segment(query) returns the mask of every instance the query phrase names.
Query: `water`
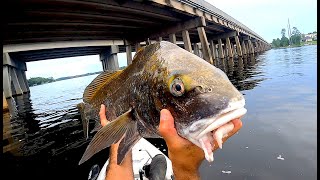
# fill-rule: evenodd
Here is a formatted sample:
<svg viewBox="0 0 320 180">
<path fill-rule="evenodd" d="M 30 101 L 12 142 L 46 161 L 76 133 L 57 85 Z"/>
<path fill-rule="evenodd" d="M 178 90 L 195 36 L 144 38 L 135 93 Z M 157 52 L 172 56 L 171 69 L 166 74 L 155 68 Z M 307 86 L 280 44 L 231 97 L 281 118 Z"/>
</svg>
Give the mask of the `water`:
<svg viewBox="0 0 320 180">
<path fill-rule="evenodd" d="M 214 154 L 215 162 L 211 164 L 205 161 L 201 165 L 200 171 L 202 179 L 259 179 L 264 180 L 275 179 L 316 179 L 316 161 L 317 157 L 316 136 L 316 116 L 317 89 L 316 64 L 317 46 L 305 46 L 295 48 L 270 50 L 251 59 L 242 59 L 218 63 L 219 67 L 225 71 L 232 82 L 245 96 L 248 113 L 242 118 L 243 128 L 225 143 L 222 150 L 217 150 Z M 11 179 L 22 177 L 26 179 L 86 179 L 92 165 L 97 164 L 102 165 L 108 156 L 108 149 L 102 151 L 81 166 L 77 165 L 88 143 L 84 140 L 80 116 L 75 105 L 80 102 L 84 88 L 94 79 L 96 75 L 84 77 L 51 83 L 30 88 L 31 96 L 26 95 L 15 98 L 18 112 L 17 117 L 10 120 L 4 117 L 4 147 L 3 161 L 5 165 L 1 176 L 7 176 Z M 162 144 L 162 140 L 153 140 L 152 143 Z"/>
</svg>

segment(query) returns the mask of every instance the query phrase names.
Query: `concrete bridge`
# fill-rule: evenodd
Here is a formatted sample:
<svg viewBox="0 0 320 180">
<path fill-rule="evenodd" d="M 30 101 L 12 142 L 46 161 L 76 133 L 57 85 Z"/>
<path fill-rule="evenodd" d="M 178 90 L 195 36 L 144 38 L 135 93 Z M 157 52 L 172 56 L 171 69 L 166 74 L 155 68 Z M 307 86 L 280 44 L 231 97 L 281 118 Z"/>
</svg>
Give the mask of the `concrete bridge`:
<svg viewBox="0 0 320 180">
<path fill-rule="evenodd" d="M 176 44 L 197 55 L 215 66 L 216 60 L 238 57 L 245 58 L 270 49 L 270 44 L 257 34 L 235 19 L 203 0 L 22 0 L 7 0 L 5 6 L 7 10 L 4 27 L 5 31 L 3 42 L 3 96 L 7 98 L 29 92 L 25 73 L 27 69 L 26 62 L 75 56 L 99 54 L 102 62 L 103 70 L 119 68 L 117 57 L 117 53 L 126 52 L 128 65 L 132 60 L 132 53 L 142 46 L 161 40 L 166 40 Z"/>
</svg>

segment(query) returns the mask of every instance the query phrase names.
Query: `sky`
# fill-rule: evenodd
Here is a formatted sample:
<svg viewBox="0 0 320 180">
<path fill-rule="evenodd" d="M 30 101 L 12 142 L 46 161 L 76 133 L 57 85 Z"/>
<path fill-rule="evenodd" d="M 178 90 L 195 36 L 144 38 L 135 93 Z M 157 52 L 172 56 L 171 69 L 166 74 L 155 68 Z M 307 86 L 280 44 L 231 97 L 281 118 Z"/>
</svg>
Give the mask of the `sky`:
<svg viewBox="0 0 320 180">
<path fill-rule="evenodd" d="M 287 30 L 288 19 L 289 17 L 291 28 L 296 26 L 301 33 L 307 33 L 317 31 L 317 0 L 237 0 L 205 0 L 245 25 L 270 43 L 275 39 L 281 37 L 281 29 L 284 28 Z M 98 55 L 88 56 L 76 57 L 57 59 L 53 61 L 51 60 L 47 60 L 27 63 L 27 69 L 26 74 L 28 79 L 31 77 L 52 77 L 56 79 L 60 77 L 77 75 L 92 72 L 102 71 L 102 65 Z M 118 55 L 119 67 L 126 66 L 126 57 L 125 53 L 119 53 Z"/>
</svg>

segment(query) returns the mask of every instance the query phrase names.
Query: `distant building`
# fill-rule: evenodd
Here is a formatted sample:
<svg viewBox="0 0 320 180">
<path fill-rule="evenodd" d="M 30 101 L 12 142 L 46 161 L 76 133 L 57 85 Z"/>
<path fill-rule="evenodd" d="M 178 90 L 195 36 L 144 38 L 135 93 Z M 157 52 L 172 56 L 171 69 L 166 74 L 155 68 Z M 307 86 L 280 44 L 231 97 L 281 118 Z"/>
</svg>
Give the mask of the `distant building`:
<svg viewBox="0 0 320 180">
<path fill-rule="evenodd" d="M 315 33 L 302 34 L 302 39 L 300 39 L 304 42 L 316 41 L 317 39 L 317 32 L 313 32 Z"/>
</svg>

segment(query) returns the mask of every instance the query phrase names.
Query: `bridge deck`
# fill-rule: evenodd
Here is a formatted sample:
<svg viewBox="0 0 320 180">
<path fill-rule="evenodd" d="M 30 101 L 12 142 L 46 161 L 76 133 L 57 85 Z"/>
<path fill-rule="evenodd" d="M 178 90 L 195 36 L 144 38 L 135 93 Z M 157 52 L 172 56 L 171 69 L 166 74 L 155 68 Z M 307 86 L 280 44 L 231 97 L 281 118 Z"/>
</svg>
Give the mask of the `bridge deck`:
<svg viewBox="0 0 320 180">
<path fill-rule="evenodd" d="M 264 41 L 261 37 L 239 22 L 225 13 L 206 2 L 202 0 L 178 0 L 158 0 L 142 1 L 120 0 L 57 0 L 28 0 L 22 1 L 16 0 L 10 2 L 7 6 L 9 14 L 7 14 L 4 41 L 4 45 L 11 44 L 18 44 L 44 42 L 91 40 L 122 40 L 143 41 L 149 36 L 160 31 L 165 27 L 174 26 L 177 22 L 182 22 L 197 16 L 205 16 L 207 25 L 206 32 L 208 37 L 221 33 L 236 30 L 242 33 Z M 189 32 L 191 42 L 199 42 L 199 38 L 196 29 L 191 29 Z M 181 34 L 177 34 L 177 40 L 182 40 Z"/>
</svg>

